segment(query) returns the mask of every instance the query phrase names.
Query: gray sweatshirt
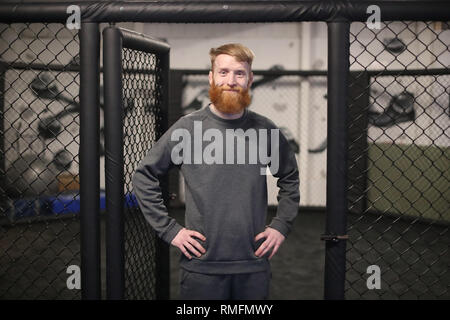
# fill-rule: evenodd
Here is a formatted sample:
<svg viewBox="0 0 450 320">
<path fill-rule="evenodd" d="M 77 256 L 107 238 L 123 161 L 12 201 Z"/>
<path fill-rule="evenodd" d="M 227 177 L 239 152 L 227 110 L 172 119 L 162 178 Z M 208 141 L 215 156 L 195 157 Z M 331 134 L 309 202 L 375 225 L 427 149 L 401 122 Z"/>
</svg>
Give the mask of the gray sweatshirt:
<svg viewBox="0 0 450 320">
<path fill-rule="evenodd" d="M 158 236 L 169 244 L 183 227 L 170 217 L 163 201 L 159 180 L 171 167 L 178 167 L 183 175 L 185 183 L 185 228 L 200 232 L 206 237 L 206 241 L 197 240 L 207 251 L 199 258 L 195 256 L 190 260 L 181 254 L 180 266 L 189 271 L 210 274 L 229 274 L 265 271 L 269 266 L 267 255 L 257 258 L 254 253 L 264 239 L 255 243 L 254 238 L 257 234 L 265 230 L 267 214 L 267 190 L 266 173 L 267 167 L 276 178 L 279 189 L 277 214 L 272 220 L 269 226 L 287 236 L 297 215 L 300 197 L 299 192 L 299 175 L 295 156 L 284 136 L 271 120 L 247 109 L 239 119 L 229 120 L 222 119 L 213 113 L 208 107 L 182 117 L 157 141 L 139 165 L 133 177 L 134 192 L 145 218 L 155 230 Z"/>
</svg>

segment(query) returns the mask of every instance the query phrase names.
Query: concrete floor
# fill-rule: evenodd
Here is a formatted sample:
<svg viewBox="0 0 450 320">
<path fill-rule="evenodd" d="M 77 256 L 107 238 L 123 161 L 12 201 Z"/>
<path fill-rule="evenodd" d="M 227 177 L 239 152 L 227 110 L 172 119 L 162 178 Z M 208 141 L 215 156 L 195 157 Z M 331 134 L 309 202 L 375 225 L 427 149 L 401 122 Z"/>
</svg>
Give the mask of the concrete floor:
<svg viewBox="0 0 450 320">
<path fill-rule="evenodd" d="M 75 216 L 73 219 L 55 220 L 51 222 L 38 222 L 19 224 L 9 227 L 0 227 L 0 252 L 5 253 L 0 255 L 0 299 L 81 299 L 80 290 L 67 290 L 66 283 L 67 276 L 65 269 L 70 265 L 80 265 L 79 221 Z M 324 220 L 325 216 L 323 212 L 301 212 L 295 222 L 292 232 L 271 261 L 272 268 L 271 299 L 322 299 L 323 289 L 324 244 L 319 239 L 324 229 Z M 179 256 L 178 249 L 171 246 L 170 250 L 171 264 L 170 270 L 171 292 L 171 299 L 177 299 L 179 291 Z M 104 240 L 105 230 L 105 222 L 102 218 L 101 223 L 102 245 L 101 270 L 102 278 L 102 297 L 106 298 L 105 275 L 106 248 Z M 184 209 L 172 209 L 169 213 L 184 225 Z M 269 211 L 269 219 L 275 213 Z"/>
<path fill-rule="evenodd" d="M 348 219 L 347 266 L 345 295 L 347 299 L 450 299 L 450 225 L 433 222 L 401 219 L 395 216 L 366 214 L 359 216 L 349 214 Z M 39 222 L 22 222 L 14 225 L 0 224 L 0 299 L 81 299 L 80 290 L 68 290 L 66 283 L 68 276 L 66 270 L 69 265 L 80 265 L 80 225 L 78 217 L 69 217 L 62 219 L 49 219 Z M 319 240 L 325 229 L 325 213 L 321 211 L 312 211 L 300 210 L 291 233 L 272 260 L 272 278 L 270 300 L 286 300 L 323 299 L 325 243 Z M 130 228 L 134 232 L 126 234 L 137 236 L 134 240 L 131 255 L 132 259 L 144 257 L 151 260 L 139 260 L 137 264 L 133 263 L 139 270 L 130 270 L 142 276 L 133 280 L 131 290 L 136 293 L 139 299 L 142 290 L 149 291 L 154 286 L 151 267 L 152 253 L 147 251 L 148 244 L 140 238 L 142 227 L 146 226 L 143 216 L 135 215 L 140 219 Z M 179 295 L 179 253 L 177 248 L 171 247 L 170 285 L 171 299 L 177 299 Z M 368 278 L 367 269 L 371 265 L 378 265 L 381 270 L 381 290 L 369 290 L 366 282 Z M 105 299 L 105 224 L 102 218 L 102 295 Z M 169 213 L 184 225 L 184 210 L 172 208 Z M 269 218 L 275 213 L 270 211 Z M 141 261 L 146 261 L 142 267 Z"/>
<path fill-rule="evenodd" d="M 323 273 L 325 253 L 325 245 L 320 239 L 320 235 L 324 233 L 325 227 L 325 216 L 324 212 L 301 212 L 294 223 L 293 229 L 288 237 L 280 248 L 277 254 L 271 259 L 272 277 L 270 296 L 269 299 L 282 300 L 323 299 Z M 178 299 L 179 291 L 179 252 L 178 248 L 171 246 L 170 250 L 171 262 L 171 299 Z M 184 225 L 183 220 L 184 211 L 181 209 L 171 210 L 171 215 Z M 274 215 L 274 211 L 269 211 L 269 218 Z"/>
<path fill-rule="evenodd" d="M 361 216 L 349 214 L 347 218 L 349 239 L 347 246 L 345 295 L 346 299 L 394 299 L 450 299 L 450 229 L 448 225 L 430 221 L 420 221 L 394 216 L 367 213 Z M 271 262 L 273 276 L 271 286 L 270 300 L 310 300 L 323 299 L 325 248 L 325 243 L 319 239 L 325 230 L 325 211 L 301 211 L 295 222 L 291 233 Z M 179 288 L 179 253 L 177 248 L 171 246 L 171 299 L 177 299 Z M 369 275 L 366 268 L 374 265 L 380 268 L 381 289 L 368 290 L 367 282 Z M 175 210 L 171 213 L 181 224 L 183 220 L 183 210 Z M 269 212 L 269 218 L 276 212 Z"/>
</svg>

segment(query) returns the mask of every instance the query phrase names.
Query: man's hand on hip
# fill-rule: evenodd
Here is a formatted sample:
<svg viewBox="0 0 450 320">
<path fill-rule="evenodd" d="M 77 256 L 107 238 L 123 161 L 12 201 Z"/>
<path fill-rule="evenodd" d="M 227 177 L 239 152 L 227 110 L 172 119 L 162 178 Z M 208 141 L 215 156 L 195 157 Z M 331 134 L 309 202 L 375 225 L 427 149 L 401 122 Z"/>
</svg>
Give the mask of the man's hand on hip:
<svg viewBox="0 0 450 320">
<path fill-rule="evenodd" d="M 258 257 L 261 257 L 271 250 L 272 250 L 271 255 L 270 253 L 269 259 L 271 259 L 278 250 L 281 245 L 285 240 L 285 236 L 281 234 L 278 230 L 270 227 L 267 227 L 264 232 L 259 233 L 254 240 L 255 242 L 259 240 L 264 238 L 266 239 L 259 247 L 254 254 Z"/>
<path fill-rule="evenodd" d="M 172 241 L 171 244 L 179 248 L 181 251 L 187 258 L 192 259 L 192 257 L 189 252 L 195 254 L 198 258 L 207 251 L 202 247 L 202 246 L 195 238 L 205 241 L 206 237 L 200 233 L 196 231 L 190 230 L 184 228 L 180 230 Z"/>
</svg>

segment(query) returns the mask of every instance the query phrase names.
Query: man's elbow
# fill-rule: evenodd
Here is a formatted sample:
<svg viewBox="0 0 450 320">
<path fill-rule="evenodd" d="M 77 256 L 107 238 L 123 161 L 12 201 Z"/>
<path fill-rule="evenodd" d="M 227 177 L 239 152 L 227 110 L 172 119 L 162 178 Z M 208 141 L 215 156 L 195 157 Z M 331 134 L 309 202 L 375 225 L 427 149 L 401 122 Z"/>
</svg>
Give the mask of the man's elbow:
<svg viewBox="0 0 450 320">
<path fill-rule="evenodd" d="M 138 191 L 140 184 L 141 186 L 142 173 L 137 169 L 132 176 L 132 178 L 131 180 L 133 189 L 135 192 L 135 194 L 137 189 Z"/>
</svg>

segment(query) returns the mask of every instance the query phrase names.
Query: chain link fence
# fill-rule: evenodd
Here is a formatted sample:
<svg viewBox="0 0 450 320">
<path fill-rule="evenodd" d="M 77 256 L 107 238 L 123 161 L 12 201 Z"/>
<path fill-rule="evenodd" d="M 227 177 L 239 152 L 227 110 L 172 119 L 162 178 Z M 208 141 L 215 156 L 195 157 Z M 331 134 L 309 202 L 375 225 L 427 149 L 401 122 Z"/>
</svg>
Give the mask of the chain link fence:
<svg viewBox="0 0 450 320">
<path fill-rule="evenodd" d="M 76 289 L 76 279 L 68 285 L 67 267 L 80 265 L 80 243 L 78 158 L 79 138 L 79 43 L 77 31 L 68 30 L 63 24 L 18 23 L 14 24 L 0 24 L 0 178 L 0 299 L 80 299 L 80 290 Z"/>
<path fill-rule="evenodd" d="M 77 31 L 71 31 L 62 24 L 33 23 L 29 24 L 0 24 L 0 31 L 0 60 L 1 151 L 0 246 L 0 299 L 81 299 L 80 267 L 81 263 L 80 240 L 79 148 L 80 112 L 79 96 L 80 82 L 79 40 Z M 161 62 L 157 55 L 123 48 L 124 161 L 125 223 L 125 299 L 155 299 L 157 295 L 157 241 L 154 233 L 140 211 L 132 191 L 131 178 L 136 166 L 159 136 L 164 126 L 161 107 L 163 84 L 161 80 Z M 103 85 L 100 89 L 100 148 L 101 190 L 105 188 L 104 166 L 105 162 L 103 104 Z M 102 190 L 100 201 L 101 212 L 106 209 L 105 194 Z M 104 253 L 101 258 L 102 268 L 106 267 Z M 101 223 L 103 231 L 106 216 L 102 215 Z M 101 286 L 105 289 L 105 278 Z"/>
<path fill-rule="evenodd" d="M 349 202 L 346 286 L 346 297 L 352 299 L 421 299 L 450 298 L 450 254 L 449 250 L 450 238 L 449 226 L 450 218 L 450 150 L 450 107 L 449 103 L 450 87 L 450 36 L 447 24 L 428 22 L 387 22 L 380 25 L 381 29 L 368 29 L 364 23 L 351 23 L 350 42 L 351 96 L 349 103 L 349 155 Z"/>
<path fill-rule="evenodd" d="M 364 23 L 352 23 L 350 37 L 349 160 L 346 297 L 374 299 L 449 298 L 450 266 L 449 121 L 450 41 L 448 24 L 429 22 L 388 22 L 381 24 L 381 29 L 368 29 Z M 13 23 L 0 26 L 0 299 L 79 299 L 81 295 L 77 285 L 76 267 L 80 266 L 79 131 L 79 34 L 58 23 Z M 131 299 L 154 298 L 158 289 L 158 266 L 156 238 L 137 207 L 131 188 L 131 176 L 136 165 L 157 138 L 164 122 L 158 104 L 162 88 L 159 81 L 160 60 L 154 55 L 124 48 L 124 164 L 125 220 L 125 296 Z M 271 118 L 283 129 L 298 157 L 302 184 L 319 197 L 302 195 L 302 206 L 323 205 L 325 200 L 326 166 L 326 137 L 321 126 L 326 126 L 326 74 L 286 72 L 275 68 L 269 72 L 255 73 L 254 110 Z M 184 114 L 204 105 L 208 84 L 206 73 L 200 76 L 186 75 L 182 106 Z M 269 201 L 274 204 L 275 184 L 269 182 Z M 104 148 L 100 147 L 102 172 Z M 102 192 L 100 207 L 105 206 Z"/>
<path fill-rule="evenodd" d="M 144 218 L 132 191 L 132 176 L 137 166 L 157 139 L 163 121 L 161 113 L 162 89 L 162 82 L 159 75 L 162 73 L 160 61 L 157 55 L 140 51 L 123 48 L 123 80 L 124 126 L 124 148 L 125 198 L 131 200 L 126 202 L 125 217 L 125 297 L 129 299 L 156 299 L 156 293 L 156 243 L 157 239 L 154 231 Z"/>
</svg>

